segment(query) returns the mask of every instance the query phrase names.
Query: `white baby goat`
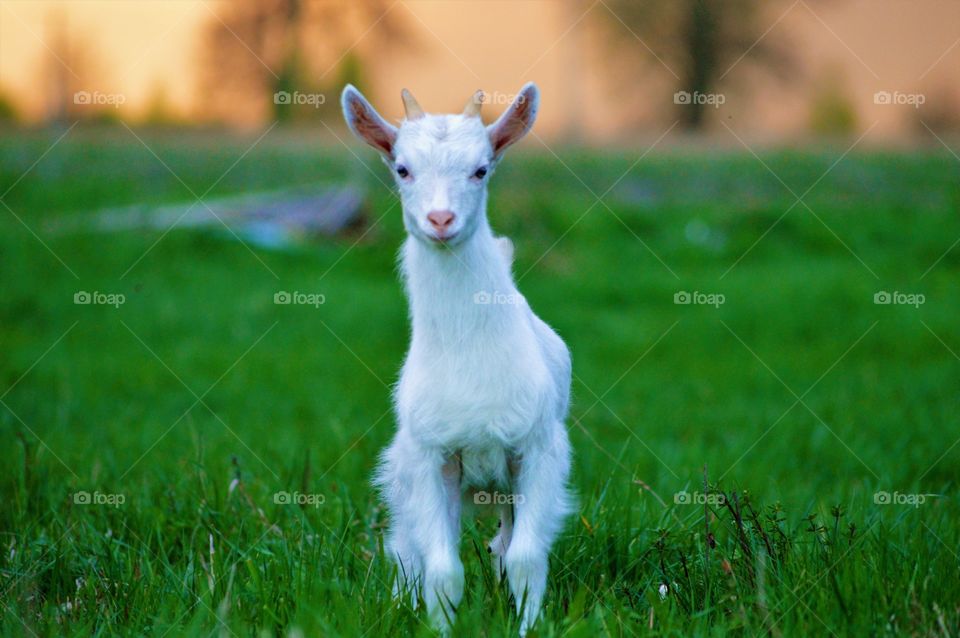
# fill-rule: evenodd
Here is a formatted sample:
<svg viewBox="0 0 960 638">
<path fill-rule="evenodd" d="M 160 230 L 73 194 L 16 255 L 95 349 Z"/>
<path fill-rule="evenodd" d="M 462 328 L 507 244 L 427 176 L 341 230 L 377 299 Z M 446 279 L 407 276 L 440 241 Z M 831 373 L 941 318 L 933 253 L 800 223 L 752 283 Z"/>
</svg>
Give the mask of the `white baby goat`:
<svg viewBox="0 0 960 638">
<path fill-rule="evenodd" d="M 571 451 L 565 427 L 571 378 L 570 354 L 561 338 L 532 312 L 511 276 L 512 243 L 493 235 L 486 215 L 487 183 L 506 148 L 523 137 L 534 124 L 540 96 L 535 84 L 526 84 L 508 110 L 492 125 L 484 127 L 479 114 L 483 93 L 477 92 L 460 115 L 426 115 L 407 90 L 402 93 L 406 115 L 398 129 L 385 121 L 353 86 L 346 86 L 341 99 L 346 121 L 354 133 L 379 151 L 394 175 L 400 192 L 407 238 L 402 249 L 402 269 L 411 308 L 412 341 L 394 397 L 399 429 L 383 455 L 376 479 L 389 506 L 391 521 L 386 546 L 399 565 L 395 593 L 411 588 L 415 606 L 421 593 L 433 623 L 446 633 L 463 592 L 463 567 L 458 555 L 461 498 L 473 493 L 475 502 L 490 501 L 498 508 L 502 527 L 489 547 L 498 577 L 504 569 L 521 618 L 521 636 L 538 619 L 546 586 L 549 550 L 572 506 L 567 487 Z M 493 496 L 474 490 L 496 490 Z"/>
</svg>

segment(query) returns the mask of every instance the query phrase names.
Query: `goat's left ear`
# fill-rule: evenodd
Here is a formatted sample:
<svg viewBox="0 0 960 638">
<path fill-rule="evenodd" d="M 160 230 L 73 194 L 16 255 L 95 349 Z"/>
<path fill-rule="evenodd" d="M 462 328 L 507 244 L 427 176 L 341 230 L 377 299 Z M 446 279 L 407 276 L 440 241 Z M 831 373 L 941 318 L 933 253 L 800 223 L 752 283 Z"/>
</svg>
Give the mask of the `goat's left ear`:
<svg viewBox="0 0 960 638">
<path fill-rule="evenodd" d="M 532 127 L 536 118 L 539 104 L 539 90 L 533 82 L 525 84 L 511 105 L 495 122 L 487 127 L 488 135 L 494 152 L 494 156 L 498 159 L 506 148 L 524 137 Z"/>
<path fill-rule="evenodd" d="M 351 131 L 358 137 L 373 147 L 386 157 L 391 159 L 397 135 L 397 128 L 386 122 L 357 89 L 352 85 L 348 84 L 343 90 L 341 101 L 344 117 Z"/>
</svg>

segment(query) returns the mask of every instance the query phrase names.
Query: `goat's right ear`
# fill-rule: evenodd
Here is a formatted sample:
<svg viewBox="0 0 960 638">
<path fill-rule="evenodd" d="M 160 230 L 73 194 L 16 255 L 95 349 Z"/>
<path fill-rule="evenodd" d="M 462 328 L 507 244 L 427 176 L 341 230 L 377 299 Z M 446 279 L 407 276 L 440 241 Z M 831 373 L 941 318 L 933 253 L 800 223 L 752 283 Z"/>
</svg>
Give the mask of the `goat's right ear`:
<svg viewBox="0 0 960 638">
<path fill-rule="evenodd" d="M 349 84 L 344 88 L 341 98 L 342 109 L 346 122 L 353 133 L 388 158 L 392 157 L 397 134 L 397 129 L 382 118 L 361 93 L 353 85 Z"/>
</svg>

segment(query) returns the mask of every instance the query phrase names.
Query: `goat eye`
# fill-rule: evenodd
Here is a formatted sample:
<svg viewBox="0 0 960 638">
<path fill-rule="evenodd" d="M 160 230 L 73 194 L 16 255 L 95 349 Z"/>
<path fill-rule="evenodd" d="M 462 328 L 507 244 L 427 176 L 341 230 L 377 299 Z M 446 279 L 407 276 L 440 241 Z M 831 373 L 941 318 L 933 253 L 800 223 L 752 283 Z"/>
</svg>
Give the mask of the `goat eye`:
<svg viewBox="0 0 960 638">
<path fill-rule="evenodd" d="M 408 170 L 405 166 L 401 165 L 396 167 L 396 171 L 399 177 L 403 178 L 407 178 L 410 174 Z"/>
<path fill-rule="evenodd" d="M 486 176 L 488 171 L 486 167 L 479 167 L 472 176 L 477 179 L 482 179 Z"/>
</svg>

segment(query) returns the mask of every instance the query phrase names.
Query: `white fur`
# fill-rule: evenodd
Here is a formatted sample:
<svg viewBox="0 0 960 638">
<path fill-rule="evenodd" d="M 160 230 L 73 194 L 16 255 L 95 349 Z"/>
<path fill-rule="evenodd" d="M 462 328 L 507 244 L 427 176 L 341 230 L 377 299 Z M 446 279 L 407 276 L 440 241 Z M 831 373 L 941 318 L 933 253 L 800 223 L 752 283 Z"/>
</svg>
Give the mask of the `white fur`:
<svg viewBox="0 0 960 638">
<path fill-rule="evenodd" d="M 508 239 L 494 237 L 486 217 L 487 182 L 504 149 L 525 134 L 535 119 L 538 95 L 535 85 L 527 84 L 518 99 L 532 101 L 525 110 L 512 107 L 495 123 L 485 128 L 478 116 L 430 115 L 404 121 L 398 130 L 385 123 L 353 86 L 344 89 L 344 114 L 353 131 L 380 151 L 397 179 L 408 236 L 401 252 L 402 272 L 410 304 L 413 339 L 394 396 L 399 429 L 382 456 L 375 482 L 381 489 L 392 515 L 386 546 L 398 565 L 397 595 L 409 588 L 415 604 L 421 593 L 432 620 L 441 630 L 448 630 L 464 587 L 463 567 L 458 554 L 461 500 L 476 490 L 496 491 L 515 504 L 498 506 L 502 527 L 490 547 L 498 577 L 505 572 L 521 618 L 521 636 L 538 618 L 546 587 L 548 553 L 572 505 L 567 488 L 571 451 L 564 423 L 568 408 L 571 373 L 570 354 L 560 337 L 534 314 L 516 287 L 511 273 L 512 245 Z M 447 209 L 456 215 L 446 242 L 439 242 L 426 214 Z M 405 179 L 396 174 L 401 165 L 410 173 Z M 475 177 L 479 167 L 487 168 L 486 178 Z"/>
</svg>

